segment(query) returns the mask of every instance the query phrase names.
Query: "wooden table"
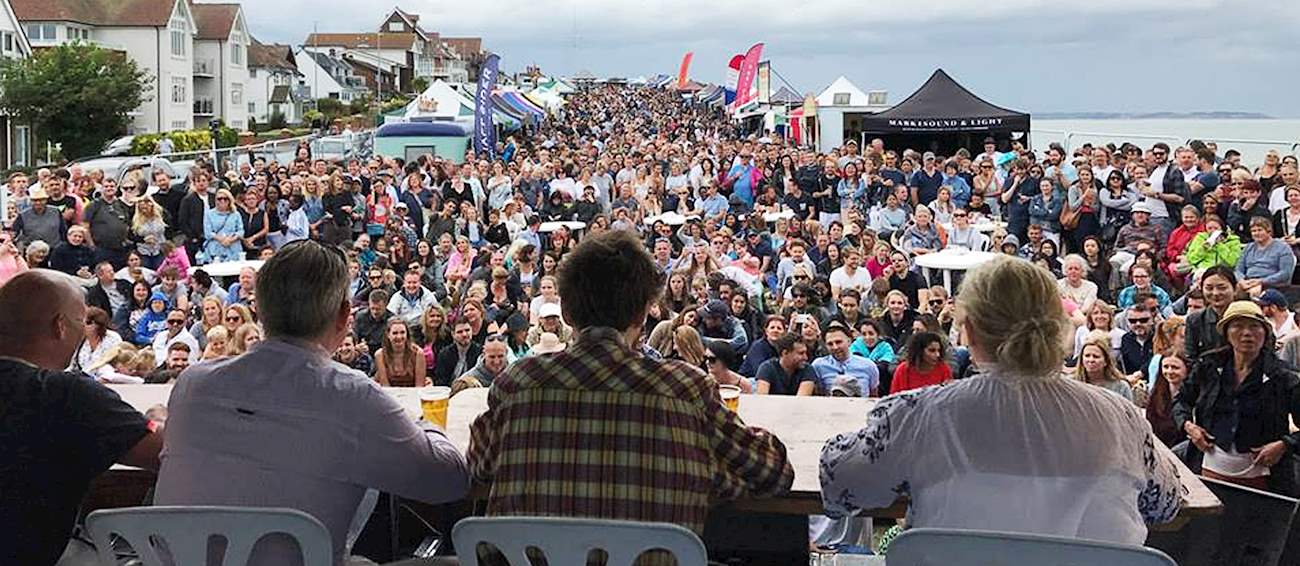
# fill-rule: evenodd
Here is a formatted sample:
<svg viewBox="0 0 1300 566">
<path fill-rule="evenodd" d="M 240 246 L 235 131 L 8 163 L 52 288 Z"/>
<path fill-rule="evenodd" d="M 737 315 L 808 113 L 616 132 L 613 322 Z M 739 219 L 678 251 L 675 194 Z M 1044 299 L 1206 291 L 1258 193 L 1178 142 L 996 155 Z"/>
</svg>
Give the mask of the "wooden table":
<svg viewBox="0 0 1300 566">
<path fill-rule="evenodd" d="M 792 489 L 788 494 L 776 498 L 743 500 L 719 506 L 709 523 L 736 533 L 747 549 L 766 542 L 782 548 L 796 538 L 801 541 L 803 553 L 807 551 L 807 515 L 822 513 L 819 477 L 820 452 L 827 440 L 840 433 L 855 430 L 865 425 L 868 413 L 877 400 L 861 398 L 802 397 L 742 395 L 739 412 L 747 424 L 764 428 L 783 441 L 795 473 Z M 1223 503 L 1159 441 L 1155 445 L 1176 463 L 1186 492 L 1178 518 L 1173 524 L 1151 527 L 1158 530 L 1177 529 L 1193 516 L 1219 514 Z M 448 413 L 448 437 L 462 452 L 468 449 L 471 422 L 486 409 L 487 388 L 465 390 L 452 398 Z M 157 404 L 165 404 L 170 392 L 170 385 L 111 385 L 127 402 L 142 412 Z M 418 394 L 415 388 L 385 388 L 415 420 L 420 414 Z M 870 510 L 864 514 L 878 518 L 902 518 L 906 512 L 906 502 L 901 500 L 886 508 Z M 764 538 L 742 530 L 756 528 L 750 525 L 736 527 L 737 517 L 758 518 L 759 528 L 766 528 Z M 705 539 L 711 538 L 707 526 Z"/>
</svg>

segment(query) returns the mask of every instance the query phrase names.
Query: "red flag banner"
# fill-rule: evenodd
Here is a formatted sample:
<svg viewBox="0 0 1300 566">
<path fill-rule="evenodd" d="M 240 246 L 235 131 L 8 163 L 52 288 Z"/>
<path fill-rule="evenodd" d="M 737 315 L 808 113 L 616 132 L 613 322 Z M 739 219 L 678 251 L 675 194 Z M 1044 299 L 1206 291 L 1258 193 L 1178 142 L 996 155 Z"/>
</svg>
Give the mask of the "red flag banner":
<svg viewBox="0 0 1300 566">
<path fill-rule="evenodd" d="M 688 70 L 693 57 L 693 52 L 687 52 L 684 56 L 680 66 L 677 82 L 677 88 L 680 90 L 686 88 L 688 79 Z"/>
<path fill-rule="evenodd" d="M 753 100 L 755 92 L 753 88 L 757 72 L 757 68 L 764 44 L 760 42 L 751 47 L 747 52 L 740 67 L 736 91 L 735 107 L 738 108 Z"/>
</svg>

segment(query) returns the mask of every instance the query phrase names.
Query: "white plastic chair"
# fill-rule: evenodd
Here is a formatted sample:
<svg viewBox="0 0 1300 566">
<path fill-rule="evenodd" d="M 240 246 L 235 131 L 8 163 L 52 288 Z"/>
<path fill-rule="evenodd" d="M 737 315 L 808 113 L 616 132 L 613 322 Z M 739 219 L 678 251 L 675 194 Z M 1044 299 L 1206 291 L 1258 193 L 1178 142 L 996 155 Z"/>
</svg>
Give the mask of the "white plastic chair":
<svg viewBox="0 0 1300 566">
<path fill-rule="evenodd" d="M 94 541 L 101 563 L 107 565 L 116 564 L 111 535 L 119 535 L 127 541 L 137 553 L 144 566 L 165 566 L 159 551 L 159 544 L 165 544 L 173 565 L 186 566 L 207 564 L 209 537 L 222 536 L 228 540 L 222 566 L 244 566 L 248 561 L 254 546 L 264 535 L 282 533 L 293 537 L 301 550 L 304 566 L 331 566 L 333 562 L 331 537 L 325 527 L 314 517 L 295 509 L 187 506 L 158 506 L 95 511 L 86 518 L 86 529 Z"/>
<path fill-rule="evenodd" d="M 1140 546 L 1039 535 L 985 531 L 918 528 L 905 531 L 890 543 L 886 557 L 887 566 L 1001 566 L 1009 564 L 1021 564 L 1029 566 L 1177 566 L 1176 562 L 1160 551 Z"/>
<path fill-rule="evenodd" d="M 494 517 L 490 518 L 468 518 L 460 521 L 452 528 L 452 537 L 461 566 L 479 566 L 477 549 L 480 542 L 495 546 L 513 566 L 527 566 L 530 562 L 526 555 L 527 549 L 534 547 L 541 551 L 549 564 L 556 566 L 580 566 L 586 563 L 588 554 L 593 550 L 600 549 L 607 553 L 607 566 L 631 566 L 638 556 L 649 550 L 665 550 L 675 556 L 678 566 L 703 566 L 708 562 L 704 544 L 692 531 L 674 524 L 608 520 L 540 517 Z"/>
</svg>

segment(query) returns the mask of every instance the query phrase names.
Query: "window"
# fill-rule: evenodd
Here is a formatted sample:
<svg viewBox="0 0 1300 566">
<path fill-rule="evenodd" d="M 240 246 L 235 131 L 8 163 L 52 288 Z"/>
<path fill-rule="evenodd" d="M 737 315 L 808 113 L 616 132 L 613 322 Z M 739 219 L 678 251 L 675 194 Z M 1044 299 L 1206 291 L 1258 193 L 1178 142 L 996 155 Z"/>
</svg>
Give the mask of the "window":
<svg viewBox="0 0 1300 566">
<path fill-rule="evenodd" d="M 30 151 L 30 130 L 28 126 L 24 125 L 17 125 L 14 129 L 14 133 L 12 163 L 12 167 L 24 167 L 28 165 L 28 155 Z"/>
<path fill-rule="evenodd" d="M 248 112 L 251 114 L 256 114 L 256 104 L 253 100 L 248 103 Z"/>
<path fill-rule="evenodd" d="M 172 20 L 169 26 L 170 31 L 171 51 L 172 56 L 177 57 L 185 57 L 188 51 L 187 47 L 189 32 L 187 24 L 183 19 L 176 18 Z"/>
<path fill-rule="evenodd" d="M 404 25 L 399 21 L 393 21 L 388 23 L 387 28 L 388 32 L 400 32 L 404 31 Z"/>
<path fill-rule="evenodd" d="M 242 97 L 243 92 L 242 85 L 232 85 L 231 90 L 231 101 L 232 105 L 239 105 L 243 104 Z"/>
<path fill-rule="evenodd" d="M 26 29 L 29 39 L 35 41 L 53 41 L 57 40 L 56 27 L 54 24 L 27 24 Z"/>
<path fill-rule="evenodd" d="M 90 31 L 89 29 L 67 26 L 67 37 L 69 41 L 89 41 L 90 37 Z"/>
<path fill-rule="evenodd" d="M 191 128 L 193 126 L 189 122 L 183 121 L 173 121 L 171 124 L 170 130 L 186 130 Z"/>
<path fill-rule="evenodd" d="M 846 106 L 850 104 L 850 93 L 835 93 L 833 96 L 833 105 L 842 106 Z"/>
<path fill-rule="evenodd" d="M 231 53 L 231 63 L 236 66 L 242 66 L 244 63 L 244 46 L 242 36 L 242 34 L 238 32 L 232 32 L 230 39 L 232 44 Z"/>
<path fill-rule="evenodd" d="M 881 106 L 886 105 L 886 92 L 872 92 L 868 94 L 868 105 Z"/>
<path fill-rule="evenodd" d="M 250 72 L 250 78 L 255 79 L 256 79 L 258 74 L 258 70 L 254 68 L 249 70 L 249 74 Z"/>
<path fill-rule="evenodd" d="M 183 104 L 187 102 L 187 94 L 189 78 L 187 77 L 174 77 L 171 79 L 172 85 L 171 102 L 178 104 Z"/>
<path fill-rule="evenodd" d="M 3 51 L 7 53 L 13 52 L 15 48 L 14 38 L 14 34 L 9 32 L 3 32 Z"/>
</svg>

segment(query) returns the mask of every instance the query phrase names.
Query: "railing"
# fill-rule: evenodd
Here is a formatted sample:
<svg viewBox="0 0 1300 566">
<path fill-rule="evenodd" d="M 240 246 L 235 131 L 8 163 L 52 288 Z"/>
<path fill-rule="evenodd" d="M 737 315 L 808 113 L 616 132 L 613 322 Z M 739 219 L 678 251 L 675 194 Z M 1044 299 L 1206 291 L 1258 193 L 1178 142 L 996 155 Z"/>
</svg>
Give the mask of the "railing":
<svg viewBox="0 0 1300 566">
<path fill-rule="evenodd" d="M 195 59 L 193 65 L 193 74 L 197 77 L 213 77 L 215 73 L 215 65 L 212 59 Z"/>
<path fill-rule="evenodd" d="M 204 98 L 196 97 L 193 104 L 193 114 L 199 116 L 209 116 L 214 115 L 214 102 L 212 98 Z"/>
<path fill-rule="evenodd" d="M 293 162 L 299 144 L 305 142 L 316 147 L 322 147 L 314 142 L 321 138 L 321 134 L 309 134 L 302 136 L 273 140 L 254 144 L 225 148 L 180 152 L 153 155 L 174 162 L 195 160 L 201 158 L 211 161 L 215 152 L 216 160 L 222 164 L 222 170 L 229 170 L 260 157 L 268 162 L 275 161 L 282 165 Z M 341 159 L 366 158 L 372 146 L 373 130 L 353 133 L 350 138 L 339 136 L 343 141 L 342 145 L 332 144 L 334 148 L 342 147 Z M 331 154 L 329 158 L 340 158 L 340 156 Z"/>
<path fill-rule="evenodd" d="M 1174 147 L 1185 146 L 1194 139 L 1220 144 L 1220 150 L 1226 150 L 1225 144 L 1230 144 L 1237 150 L 1254 149 L 1260 153 L 1270 150 L 1277 150 L 1295 155 L 1300 151 L 1300 142 L 1285 140 L 1273 140 L 1222 138 L 1207 136 L 1188 138 L 1173 135 L 1093 132 L 1040 129 L 1031 129 L 1031 142 L 1034 147 L 1045 147 L 1052 142 L 1060 142 L 1068 153 L 1084 143 L 1105 143 L 1135 140 L 1163 141 Z"/>
</svg>

